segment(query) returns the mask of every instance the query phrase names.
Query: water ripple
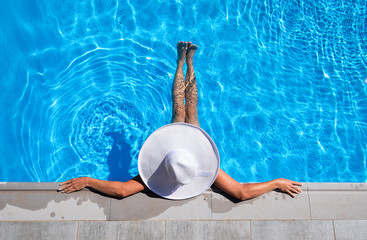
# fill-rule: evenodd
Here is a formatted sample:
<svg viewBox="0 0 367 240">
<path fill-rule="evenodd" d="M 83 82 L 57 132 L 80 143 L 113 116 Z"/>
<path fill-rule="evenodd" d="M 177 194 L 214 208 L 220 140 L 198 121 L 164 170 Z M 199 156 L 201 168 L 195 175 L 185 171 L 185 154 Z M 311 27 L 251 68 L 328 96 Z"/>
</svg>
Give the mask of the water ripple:
<svg viewBox="0 0 367 240">
<path fill-rule="evenodd" d="M 3 110 L 0 121 L 3 126 L 1 153 L 4 159 L 15 159 L 1 166 L 8 180 L 19 181 L 7 173 L 22 168 L 19 178 L 26 181 L 55 181 L 85 175 L 104 179 L 124 175 L 124 179 L 137 173 L 136 157 L 143 141 L 154 130 L 170 121 L 172 80 L 175 69 L 175 43 L 179 40 L 191 40 L 200 46 L 194 59 L 199 91 L 199 114 L 201 126 L 212 136 L 218 146 L 222 160 L 221 167 L 238 181 L 262 181 L 277 177 L 286 177 L 301 181 L 367 181 L 366 151 L 367 147 L 367 59 L 366 0 L 350 1 L 274 1 L 206 1 L 93 1 L 80 1 L 39 1 L 35 6 L 25 1 L 21 4 L 12 4 L 7 16 L 12 24 L 12 28 L 3 27 L 1 37 L 4 66 L 1 71 L 9 80 L 0 83 L 3 94 L 1 101 Z"/>
</svg>

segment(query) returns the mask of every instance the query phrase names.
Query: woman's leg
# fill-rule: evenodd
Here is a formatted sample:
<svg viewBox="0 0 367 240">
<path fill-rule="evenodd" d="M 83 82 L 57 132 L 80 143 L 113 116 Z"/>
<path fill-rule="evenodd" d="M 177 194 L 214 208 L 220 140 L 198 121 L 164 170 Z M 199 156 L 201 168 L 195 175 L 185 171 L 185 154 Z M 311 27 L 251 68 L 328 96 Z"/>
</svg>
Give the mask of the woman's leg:
<svg viewBox="0 0 367 240">
<path fill-rule="evenodd" d="M 186 60 L 187 68 L 185 84 L 185 95 L 186 99 L 185 112 L 185 122 L 199 126 L 200 126 L 198 118 L 197 106 L 198 100 L 198 92 L 196 80 L 195 73 L 193 65 L 193 57 L 198 47 L 190 42 L 188 44 L 188 48 L 186 54 Z"/>
<path fill-rule="evenodd" d="M 183 70 L 183 66 L 185 62 L 187 48 L 188 46 L 189 45 L 185 42 L 180 41 L 177 45 L 177 53 L 178 57 L 177 62 L 177 67 L 174 79 L 173 87 L 172 92 L 173 110 L 172 115 L 172 123 L 177 122 L 184 122 L 185 120 L 185 105 L 184 101 L 185 97 L 185 83 Z"/>
</svg>

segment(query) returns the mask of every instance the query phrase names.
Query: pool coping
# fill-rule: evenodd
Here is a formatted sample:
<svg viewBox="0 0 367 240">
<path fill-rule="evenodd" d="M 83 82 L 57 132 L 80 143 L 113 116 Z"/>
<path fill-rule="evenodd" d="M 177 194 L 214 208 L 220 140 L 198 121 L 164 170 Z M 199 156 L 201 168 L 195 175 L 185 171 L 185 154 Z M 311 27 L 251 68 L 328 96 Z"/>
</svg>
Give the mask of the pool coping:
<svg viewBox="0 0 367 240">
<path fill-rule="evenodd" d="M 367 183 L 359 182 L 335 183 L 337 182 L 303 182 L 302 190 L 312 191 L 315 190 L 321 191 L 319 190 L 326 191 L 367 191 Z M 59 187 L 59 182 L 0 182 L 0 191 L 37 191 L 41 190 L 48 191 L 56 191 Z M 90 191 L 87 189 L 83 189 L 83 191 Z"/>
<path fill-rule="evenodd" d="M 116 199 L 104 196 L 86 189 L 72 194 L 64 194 L 57 192 L 58 183 L 0 183 L 0 239 L 74 239 L 154 239 L 176 240 L 181 239 L 242 239 L 254 240 L 267 239 L 310 239 L 317 240 L 364 239 L 367 234 L 367 183 L 303 183 L 302 193 L 293 198 L 286 194 L 275 191 L 270 192 L 256 198 L 244 201 L 237 201 L 218 189 L 213 188 L 194 198 L 179 201 L 163 199 L 148 190 L 123 199 Z"/>
<path fill-rule="evenodd" d="M 303 183 L 302 192 L 293 199 L 286 194 L 274 191 L 252 199 L 240 202 L 232 198 L 216 188 L 211 189 L 196 197 L 190 199 L 177 201 L 164 199 L 149 191 L 142 192 L 123 199 L 116 199 L 104 196 L 86 189 L 73 194 L 63 194 L 56 191 L 59 187 L 58 183 L 36 183 L 11 182 L 7 183 L 0 183 L 0 221 L 52 221 L 75 220 L 89 221 L 89 220 L 112 221 L 185 220 L 286 220 L 367 220 L 367 183 Z"/>
</svg>

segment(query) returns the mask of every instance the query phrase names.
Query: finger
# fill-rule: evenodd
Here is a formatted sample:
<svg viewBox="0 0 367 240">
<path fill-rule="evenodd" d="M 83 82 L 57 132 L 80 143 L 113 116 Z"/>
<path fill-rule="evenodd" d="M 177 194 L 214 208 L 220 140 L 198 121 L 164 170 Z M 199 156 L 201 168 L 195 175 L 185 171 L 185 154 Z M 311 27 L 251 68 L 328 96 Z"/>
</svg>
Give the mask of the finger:
<svg viewBox="0 0 367 240">
<path fill-rule="evenodd" d="M 64 192 L 72 186 L 66 186 L 64 187 L 63 187 L 57 190 L 60 192 Z"/>
<path fill-rule="evenodd" d="M 70 187 L 66 189 L 62 192 L 65 193 L 70 193 L 75 191 L 75 188 L 74 187 Z"/>
<path fill-rule="evenodd" d="M 61 187 L 57 190 L 60 191 L 62 191 L 68 187 L 68 185 L 62 185 L 60 184 Z"/>
<path fill-rule="evenodd" d="M 297 193 L 301 193 L 303 191 L 299 188 L 294 186 L 291 188 L 293 192 Z"/>
<path fill-rule="evenodd" d="M 71 180 L 68 180 L 59 184 L 60 186 L 71 183 Z"/>
<path fill-rule="evenodd" d="M 302 186 L 302 184 L 298 182 L 294 182 L 294 180 L 292 183 L 293 185 Z"/>
<path fill-rule="evenodd" d="M 68 181 L 64 182 L 63 182 L 59 184 L 61 186 L 67 184 Z"/>
<path fill-rule="evenodd" d="M 73 192 L 69 189 L 67 189 L 61 192 L 68 194 L 67 193 Z"/>
<path fill-rule="evenodd" d="M 59 185 L 62 186 L 57 190 L 60 191 L 61 191 L 71 186 L 71 181 L 70 180 L 66 182 L 65 182 Z"/>
<path fill-rule="evenodd" d="M 293 198 L 296 196 L 289 190 L 287 190 L 287 193 Z"/>
<path fill-rule="evenodd" d="M 69 184 L 59 189 L 59 191 L 64 192 L 68 191 L 74 187 L 73 185 Z"/>
</svg>

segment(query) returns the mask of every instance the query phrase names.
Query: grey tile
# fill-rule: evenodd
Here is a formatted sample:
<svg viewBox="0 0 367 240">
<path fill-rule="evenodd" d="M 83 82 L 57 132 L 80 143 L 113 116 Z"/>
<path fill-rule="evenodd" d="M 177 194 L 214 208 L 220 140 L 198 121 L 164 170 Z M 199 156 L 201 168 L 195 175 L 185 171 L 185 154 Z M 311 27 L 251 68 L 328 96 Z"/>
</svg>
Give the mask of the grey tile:
<svg viewBox="0 0 367 240">
<path fill-rule="evenodd" d="M 367 191 L 367 183 L 307 183 L 308 187 L 308 190 L 321 190 L 328 191 L 332 190 L 337 191 L 354 191 L 352 190 L 359 191 Z"/>
<path fill-rule="evenodd" d="M 110 199 L 88 191 L 83 191 L 70 194 L 62 194 L 55 191 L 1 191 L 0 198 L 0 221 L 12 221 L 35 220 L 107 220 L 110 209 Z"/>
<path fill-rule="evenodd" d="M 25 240 L 23 239 L 32 240 L 75 240 L 76 232 L 76 222 L 0 222 L 0 239 L 13 240 Z"/>
<path fill-rule="evenodd" d="M 164 199 L 149 192 L 145 193 L 139 193 L 121 200 L 111 199 L 111 210 L 110 220 L 182 220 L 205 219 L 210 219 L 211 215 L 211 192 L 206 192 L 196 197 L 185 200 L 172 200 Z"/>
<path fill-rule="evenodd" d="M 286 219 L 310 219 L 310 212 L 307 191 L 305 191 L 293 198 L 286 194 L 273 191 L 256 198 L 240 202 L 236 202 L 235 200 L 221 192 L 213 192 L 212 205 L 212 219 L 265 219 L 269 220 Z M 307 187 L 304 185 L 303 190 Z"/>
<path fill-rule="evenodd" d="M 312 219 L 324 219 L 347 220 L 360 220 L 367 219 L 367 191 L 364 189 L 348 189 L 350 190 L 336 189 L 334 188 L 329 189 L 325 188 L 321 190 L 317 190 L 313 188 L 309 188 L 309 193 L 311 213 Z"/>
<path fill-rule="evenodd" d="M 335 239 L 338 240 L 351 240 L 349 239 L 358 240 L 365 240 L 367 237 L 367 220 L 335 220 L 334 222 L 335 234 Z"/>
<path fill-rule="evenodd" d="M 78 240 L 131 240 L 129 239 L 144 240 L 148 239 L 153 240 L 159 240 L 164 239 L 164 221 L 139 221 L 135 222 L 129 221 L 123 221 L 121 222 L 79 222 L 78 229 Z"/>
<path fill-rule="evenodd" d="M 35 183 L 31 182 L 4 182 L 0 183 L 0 191 L 7 190 L 19 190 L 17 191 L 24 190 L 28 191 L 39 190 L 55 190 L 59 188 L 59 183 L 55 182 L 39 182 Z"/>
<path fill-rule="evenodd" d="M 254 240 L 272 239 L 273 240 L 301 239 L 318 240 L 334 240 L 332 221 L 325 221 L 317 220 L 313 221 L 309 220 L 294 220 L 292 221 L 251 221 L 251 239 Z"/>
<path fill-rule="evenodd" d="M 177 240 L 184 239 L 182 240 L 193 239 L 218 240 L 237 239 L 241 239 L 243 240 L 250 239 L 250 226 L 249 221 L 166 221 L 166 240 Z"/>
</svg>

